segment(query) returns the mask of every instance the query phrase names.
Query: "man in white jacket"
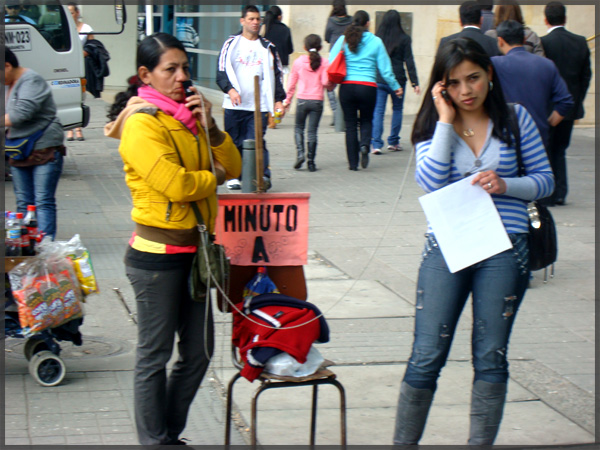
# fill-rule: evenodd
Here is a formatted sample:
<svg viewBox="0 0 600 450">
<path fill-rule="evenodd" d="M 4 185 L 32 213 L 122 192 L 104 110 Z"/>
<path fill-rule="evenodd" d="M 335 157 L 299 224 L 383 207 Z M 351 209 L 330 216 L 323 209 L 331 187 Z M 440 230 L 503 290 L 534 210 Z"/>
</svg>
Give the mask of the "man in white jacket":
<svg viewBox="0 0 600 450">
<path fill-rule="evenodd" d="M 286 96 L 283 86 L 282 67 L 276 48 L 271 42 L 259 36 L 261 21 L 260 13 L 256 6 L 248 5 L 242 11 L 241 23 L 242 32 L 231 36 L 225 41 L 219 56 L 217 71 L 217 83 L 225 94 L 223 105 L 225 112 L 224 122 L 225 130 L 232 138 L 238 149 L 242 153 L 244 139 L 254 139 L 254 76 L 259 75 L 261 91 L 262 132 L 264 137 L 268 121 L 268 113 L 272 113 L 277 109 L 284 110 L 282 102 Z M 263 138 L 264 185 L 267 190 L 271 187 L 269 163 L 269 154 Z M 241 189 L 240 180 L 236 179 L 227 183 L 228 189 Z"/>
</svg>

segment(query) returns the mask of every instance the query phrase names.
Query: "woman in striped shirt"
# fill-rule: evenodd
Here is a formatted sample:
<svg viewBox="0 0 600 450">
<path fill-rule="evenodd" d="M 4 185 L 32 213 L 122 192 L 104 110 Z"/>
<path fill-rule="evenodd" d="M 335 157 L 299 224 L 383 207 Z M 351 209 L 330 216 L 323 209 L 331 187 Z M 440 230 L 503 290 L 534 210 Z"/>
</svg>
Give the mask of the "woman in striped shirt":
<svg viewBox="0 0 600 450">
<path fill-rule="evenodd" d="M 421 437 L 437 384 L 437 379 L 447 359 L 458 320 L 470 293 L 473 297 L 472 357 L 474 370 L 471 404 L 470 445 L 492 445 L 499 428 L 506 396 L 508 375 L 507 348 L 514 319 L 525 292 L 529 278 L 527 233 L 528 229 L 527 203 L 551 194 L 554 188 L 554 180 L 538 130 L 529 113 L 521 105 L 507 106 L 499 82 L 494 83 L 494 73 L 491 61 L 481 46 L 473 40 L 459 38 L 449 42 L 437 53 L 430 79 L 429 94 L 424 99 L 412 132 L 412 141 L 416 149 L 416 181 L 427 192 L 434 191 L 475 173 L 472 184 L 478 183 L 490 194 L 514 247 L 455 273 L 449 271 L 431 229 L 428 233 L 418 278 L 413 349 L 400 390 L 394 438 L 394 445 L 417 444 Z M 519 178 L 516 154 L 518 138 L 526 174 Z"/>
</svg>

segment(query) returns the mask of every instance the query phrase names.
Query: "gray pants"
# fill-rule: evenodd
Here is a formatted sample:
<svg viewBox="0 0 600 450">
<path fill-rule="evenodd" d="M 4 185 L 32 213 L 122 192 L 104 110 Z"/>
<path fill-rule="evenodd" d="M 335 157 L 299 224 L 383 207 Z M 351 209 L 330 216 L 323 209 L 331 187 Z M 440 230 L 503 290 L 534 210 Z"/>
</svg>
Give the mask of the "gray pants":
<svg viewBox="0 0 600 450">
<path fill-rule="evenodd" d="M 171 270 L 148 270 L 126 267 L 126 272 L 136 295 L 138 327 L 138 340 L 134 378 L 134 403 L 136 424 L 140 445 L 166 444 L 176 441 L 185 427 L 189 408 L 208 367 L 214 346 L 214 329 L 210 302 L 200 303 L 191 300 L 188 288 L 189 265 Z M 166 365 L 172 354 L 176 333 L 179 339 L 177 344 L 179 357 L 167 377 Z"/>
</svg>

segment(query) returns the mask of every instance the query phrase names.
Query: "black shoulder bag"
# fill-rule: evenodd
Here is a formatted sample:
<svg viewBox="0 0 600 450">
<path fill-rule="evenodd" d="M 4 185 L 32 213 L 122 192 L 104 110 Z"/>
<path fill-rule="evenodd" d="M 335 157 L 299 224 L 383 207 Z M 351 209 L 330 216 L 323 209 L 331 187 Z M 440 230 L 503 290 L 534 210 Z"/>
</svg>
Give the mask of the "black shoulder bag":
<svg viewBox="0 0 600 450">
<path fill-rule="evenodd" d="M 551 214 L 547 207 L 539 203 L 537 200 L 528 204 L 527 208 L 529 219 L 529 264 L 530 270 L 534 271 L 542 269 L 554 263 L 557 259 L 558 245 L 555 223 Z M 521 154 L 520 133 L 514 105 L 508 104 L 511 111 L 512 120 L 516 122 L 517 137 L 515 135 L 516 145 L 515 145 L 519 176 L 525 176 L 526 173 Z"/>
</svg>

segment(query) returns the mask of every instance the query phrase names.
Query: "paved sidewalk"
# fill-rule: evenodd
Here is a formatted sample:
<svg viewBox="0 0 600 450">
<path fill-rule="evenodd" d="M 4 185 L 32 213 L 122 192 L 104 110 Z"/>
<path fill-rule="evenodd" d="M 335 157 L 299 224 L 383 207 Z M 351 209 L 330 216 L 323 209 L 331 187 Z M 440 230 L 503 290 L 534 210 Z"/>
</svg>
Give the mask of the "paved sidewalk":
<svg viewBox="0 0 600 450">
<path fill-rule="evenodd" d="M 316 173 L 294 169 L 293 117 L 285 117 L 277 129 L 267 131 L 266 141 L 271 153 L 274 192 L 310 192 L 309 264 L 306 269 L 310 299 L 324 312 L 331 329 L 331 341 L 318 347 L 324 356 L 336 362 L 335 372 L 346 390 L 348 405 L 348 440 L 349 444 L 390 445 L 400 382 L 412 345 L 415 285 L 426 222 L 417 199 L 422 193 L 414 181 L 414 164 L 408 139 L 413 118 L 407 116 L 401 133 L 405 151 L 373 156 L 368 169 L 353 173 L 347 169 L 343 134 L 336 133 L 325 116 L 320 127 Z M 102 293 L 88 298 L 81 348 L 62 342 L 62 355 L 68 371 L 65 381 L 55 388 L 40 388 L 29 374 L 22 352 L 23 340 L 5 340 L 5 445 L 52 444 L 136 444 L 132 405 L 132 381 L 136 328 L 125 306 L 135 314 L 134 295 L 124 274 L 122 259 L 132 229 L 129 192 L 124 182 L 117 141 L 102 137 L 106 102 L 91 99 L 92 122 L 84 131 L 87 141 L 70 143 L 58 192 L 59 216 L 58 239 L 67 239 L 78 232 L 91 252 Z M 585 444 L 595 442 L 595 137 L 593 128 L 576 128 L 568 155 L 570 191 L 566 206 L 552 208 L 561 242 L 555 277 L 544 285 L 541 272 L 536 272 L 515 325 L 509 355 L 511 378 L 504 420 L 496 443 L 502 445 L 528 445 Z M 421 444 L 466 444 L 468 429 L 468 408 L 472 375 L 470 360 L 470 306 L 466 306 Z M 223 388 L 234 373 L 229 358 L 230 316 L 216 312 L 216 350 L 211 369 L 192 407 L 189 423 L 182 436 L 189 439 L 191 445 L 222 444 L 224 429 Z M 259 403 L 259 441 L 263 444 L 308 444 L 310 411 L 308 387 L 264 392 Z M 323 386 L 320 390 L 317 444 L 338 444 L 339 437 L 337 390 Z M 233 444 L 248 443 L 250 393 L 258 386 L 241 379 L 236 385 L 235 400 L 241 426 L 235 429 Z M 6 210 L 15 207 L 11 184 L 6 184 Z M 400 193 L 409 160 L 408 177 Z M 216 107 L 215 117 L 222 118 Z"/>
</svg>

